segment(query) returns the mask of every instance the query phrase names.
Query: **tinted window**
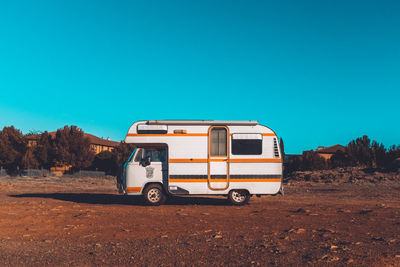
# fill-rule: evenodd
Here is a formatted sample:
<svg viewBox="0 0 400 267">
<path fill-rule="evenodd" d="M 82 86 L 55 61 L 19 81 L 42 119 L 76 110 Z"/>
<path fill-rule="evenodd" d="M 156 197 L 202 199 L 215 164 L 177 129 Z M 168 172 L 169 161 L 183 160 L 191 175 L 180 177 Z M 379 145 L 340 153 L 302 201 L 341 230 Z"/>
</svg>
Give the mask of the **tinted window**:
<svg viewBox="0 0 400 267">
<path fill-rule="evenodd" d="M 259 134 L 233 134 L 232 137 L 232 154 L 235 155 L 258 155 L 262 154 L 262 136 Z"/>
</svg>

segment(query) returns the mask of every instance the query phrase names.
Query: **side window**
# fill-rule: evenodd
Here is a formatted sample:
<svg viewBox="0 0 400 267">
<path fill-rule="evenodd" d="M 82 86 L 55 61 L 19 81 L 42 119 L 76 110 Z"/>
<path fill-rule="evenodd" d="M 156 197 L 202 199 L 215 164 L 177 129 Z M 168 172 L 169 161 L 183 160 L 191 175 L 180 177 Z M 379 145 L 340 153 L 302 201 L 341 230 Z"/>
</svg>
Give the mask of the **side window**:
<svg viewBox="0 0 400 267">
<path fill-rule="evenodd" d="M 156 149 L 158 150 L 153 150 L 153 154 L 152 161 L 161 162 L 165 162 L 167 160 L 167 156 L 166 149 Z"/>
<path fill-rule="evenodd" d="M 145 149 L 143 148 L 139 150 L 137 155 L 135 159 L 136 162 L 139 162 L 148 157 L 150 157 L 151 160 L 149 161 L 154 162 L 165 162 L 167 159 L 167 154 L 165 149 Z"/>
<path fill-rule="evenodd" d="M 218 127 L 216 127 L 211 129 L 210 138 L 210 155 L 213 156 L 226 156 L 227 154 L 227 132 L 226 128 Z"/>
<path fill-rule="evenodd" d="M 232 154 L 235 155 L 258 155 L 262 154 L 262 135 L 260 134 L 232 134 Z"/>
<path fill-rule="evenodd" d="M 144 150 L 145 149 L 141 148 L 139 149 L 138 150 L 138 151 L 134 160 L 136 161 L 134 162 L 139 162 L 144 158 L 143 155 Z"/>
</svg>

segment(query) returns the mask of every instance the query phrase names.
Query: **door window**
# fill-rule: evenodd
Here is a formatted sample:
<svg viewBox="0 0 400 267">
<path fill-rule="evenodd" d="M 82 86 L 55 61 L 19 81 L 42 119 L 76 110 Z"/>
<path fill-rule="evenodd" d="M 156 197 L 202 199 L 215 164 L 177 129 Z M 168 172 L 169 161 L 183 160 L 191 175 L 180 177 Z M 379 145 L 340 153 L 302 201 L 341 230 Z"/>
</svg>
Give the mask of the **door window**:
<svg viewBox="0 0 400 267">
<path fill-rule="evenodd" d="M 141 148 L 138 152 L 138 153 L 135 159 L 136 162 L 139 162 L 149 157 L 151 162 L 164 162 L 167 160 L 167 156 L 166 149 L 148 148 Z"/>
<path fill-rule="evenodd" d="M 210 138 L 210 155 L 213 156 L 226 156 L 227 154 L 227 129 L 225 128 L 219 127 L 215 127 L 211 129 Z"/>
</svg>

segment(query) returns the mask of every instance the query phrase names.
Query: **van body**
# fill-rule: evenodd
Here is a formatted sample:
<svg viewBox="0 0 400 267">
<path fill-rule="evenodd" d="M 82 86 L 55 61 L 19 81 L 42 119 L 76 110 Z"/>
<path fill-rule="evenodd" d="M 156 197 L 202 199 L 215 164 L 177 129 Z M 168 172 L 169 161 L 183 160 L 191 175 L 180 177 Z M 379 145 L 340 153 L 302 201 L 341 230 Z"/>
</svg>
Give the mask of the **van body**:
<svg viewBox="0 0 400 267">
<path fill-rule="evenodd" d="M 151 120 L 147 121 L 137 121 L 130 127 L 124 142 L 136 145 L 135 149 L 125 166 L 119 186 L 120 192 L 129 195 L 144 195 L 149 194 L 148 186 L 163 192 L 151 192 L 168 195 L 227 195 L 231 198 L 236 196 L 236 200 L 245 198 L 243 202 L 247 202 L 251 195 L 257 195 L 276 194 L 282 190 L 282 158 L 277 135 L 269 128 L 260 124 L 256 121 L 223 121 L 201 120 Z"/>
</svg>

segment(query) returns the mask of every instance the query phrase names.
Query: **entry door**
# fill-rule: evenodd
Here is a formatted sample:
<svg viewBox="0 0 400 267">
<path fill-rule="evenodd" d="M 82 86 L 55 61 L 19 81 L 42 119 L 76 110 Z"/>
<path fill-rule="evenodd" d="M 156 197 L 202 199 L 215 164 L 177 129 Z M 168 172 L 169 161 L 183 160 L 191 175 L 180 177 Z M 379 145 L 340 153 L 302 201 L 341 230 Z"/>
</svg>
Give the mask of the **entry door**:
<svg viewBox="0 0 400 267">
<path fill-rule="evenodd" d="M 208 137 L 208 185 L 209 189 L 214 190 L 226 190 L 229 186 L 229 131 L 227 127 L 223 126 L 213 126 L 209 128 Z"/>
</svg>

